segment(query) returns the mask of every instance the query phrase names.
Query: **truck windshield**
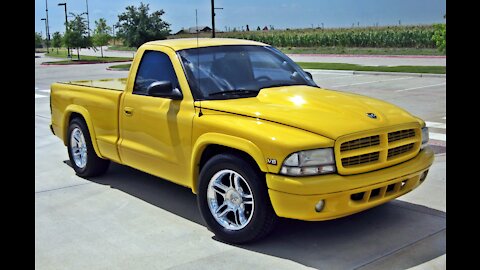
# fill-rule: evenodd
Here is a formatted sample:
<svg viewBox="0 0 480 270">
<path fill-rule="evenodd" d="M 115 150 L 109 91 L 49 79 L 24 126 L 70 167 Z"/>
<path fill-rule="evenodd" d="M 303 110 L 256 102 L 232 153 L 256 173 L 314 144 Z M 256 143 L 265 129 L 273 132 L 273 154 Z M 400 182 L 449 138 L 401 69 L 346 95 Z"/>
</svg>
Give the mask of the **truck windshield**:
<svg viewBox="0 0 480 270">
<path fill-rule="evenodd" d="M 261 89 L 265 88 L 282 86 L 299 85 L 317 86 L 311 78 L 295 63 L 289 58 L 277 49 L 268 46 L 236 45 L 231 45 L 227 46 L 221 46 L 197 48 L 181 50 L 178 53 L 182 61 L 189 85 L 196 100 L 226 99 L 250 97 L 256 96 Z"/>
</svg>

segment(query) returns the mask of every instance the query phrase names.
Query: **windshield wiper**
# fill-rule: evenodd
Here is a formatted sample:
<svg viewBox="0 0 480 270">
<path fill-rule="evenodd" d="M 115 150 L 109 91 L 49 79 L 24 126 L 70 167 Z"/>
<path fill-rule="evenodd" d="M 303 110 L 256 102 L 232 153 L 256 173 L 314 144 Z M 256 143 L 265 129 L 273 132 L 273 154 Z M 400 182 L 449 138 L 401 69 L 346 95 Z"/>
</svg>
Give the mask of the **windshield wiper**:
<svg viewBox="0 0 480 270">
<path fill-rule="evenodd" d="M 211 93 L 207 96 L 211 97 L 209 96 L 215 96 L 227 94 L 234 94 L 249 95 L 253 93 L 257 93 L 260 91 L 256 90 L 252 90 L 240 89 L 235 89 L 237 90 L 232 90 L 222 91 Z"/>
</svg>

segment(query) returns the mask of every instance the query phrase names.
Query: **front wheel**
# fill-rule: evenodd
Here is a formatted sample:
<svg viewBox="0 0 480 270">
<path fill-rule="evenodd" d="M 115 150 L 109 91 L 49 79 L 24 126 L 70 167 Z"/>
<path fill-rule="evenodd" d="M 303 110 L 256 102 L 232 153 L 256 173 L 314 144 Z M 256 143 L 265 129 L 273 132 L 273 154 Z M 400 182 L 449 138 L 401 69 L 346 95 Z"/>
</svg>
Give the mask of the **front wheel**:
<svg viewBox="0 0 480 270">
<path fill-rule="evenodd" d="M 273 228 L 276 220 L 276 216 L 274 212 L 269 199 L 264 177 L 254 166 L 238 156 L 229 154 L 220 154 L 210 159 L 202 169 L 200 174 L 199 193 L 197 198 L 200 211 L 209 229 L 221 240 L 232 243 L 243 243 L 259 239 L 267 235 Z"/>
</svg>

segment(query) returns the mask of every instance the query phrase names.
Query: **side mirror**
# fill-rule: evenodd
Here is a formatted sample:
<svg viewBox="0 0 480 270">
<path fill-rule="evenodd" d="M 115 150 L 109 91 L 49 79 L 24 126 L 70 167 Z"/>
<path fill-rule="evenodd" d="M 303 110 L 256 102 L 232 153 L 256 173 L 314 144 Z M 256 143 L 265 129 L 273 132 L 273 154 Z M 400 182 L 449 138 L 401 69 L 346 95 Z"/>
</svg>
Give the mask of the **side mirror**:
<svg viewBox="0 0 480 270">
<path fill-rule="evenodd" d="M 313 79 L 313 77 L 311 73 L 307 71 L 304 71 L 308 76 L 312 81 Z"/>
<path fill-rule="evenodd" d="M 147 88 L 147 95 L 151 96 L 156 97 L 168 98 L 174 100 L 181 100 L 183 97 L 182 93 L 177 88 L 173 88 L 172 83 L 169 81 L 158 81 L 151 83 Z"/>
</svg>

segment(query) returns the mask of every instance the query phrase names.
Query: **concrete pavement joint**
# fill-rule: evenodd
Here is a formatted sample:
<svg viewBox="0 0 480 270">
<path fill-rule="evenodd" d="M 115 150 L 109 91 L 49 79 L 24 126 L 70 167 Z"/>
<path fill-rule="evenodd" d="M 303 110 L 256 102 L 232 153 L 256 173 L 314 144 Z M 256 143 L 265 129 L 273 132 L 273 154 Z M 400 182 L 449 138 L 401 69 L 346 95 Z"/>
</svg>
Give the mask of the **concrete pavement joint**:
<svg viewBox="0 0 480 270">
<path fill-rule="evenodd" d="M 380 80 L 364 82 L 355 83 L 347 84 L 334 85 L 331 87 L 342 87 L 358 85 L 374 83 L 390 81 L 399 80 L 408 79 L 412 79 L 412 77 L 400 77 L 402 78 L 398 78 L 390 79 Z"/>
<path fill-rule="evenodd" d="M 50 121 L 50 117 L 47 117 L 35 114 L 37 115 L 34 116 L 46 119 L 49 119 Z"/>
<path fill-rule="evenodd" d="M 428 208 L 425 210 L 432 210 L 430 211 L 422 211 L 415 207 L 412 207 L 410 204 L 410 207 L 406 207 L 397 203 L 395 206 L 401 208 L 420 213 L 437 217 L 446 218 L 446 213 L 442 211 L 431 208 L 426 206 L 422 206 L 414 204 L 412 204 L 423 208 Z M 436 213 L 437 211 L 442 213 Z"/>
<path fill-rule="evenodd" d="M 409 88 L 397 90 L 394 91 L 396 92 L 400 92 L 413 90 L 425 88 L 434 87 L 439 86 L 446 85 L 446 83 L 439 83 L 441 84 L 437 84 L 424 86 Z"/>
<path fill-rule="evenodd" d="M 86 183 L 85 183 L 73 185 L 57 188 L 45 190 L 35 192 L 35 194 L 43 193 L 53 191 L 69 188 L 74 187 L 90 184 L 93 184 L 90 182 Z"/>
<path fill-rule="evenodd" d="M 359 266 L 354 267 L 353 269 L 358 269 L 374 263 L 384 258 L 399 252 L 404 249 L 415 245 L 420 242 L 425 240 L 426 239 L 434 236 L 447 230 L 445 228 L 441 230 L 430 234 L 418 240 L 398 248 L 379 257 L 369 262 L 363 264 Z"/>
</svg>

